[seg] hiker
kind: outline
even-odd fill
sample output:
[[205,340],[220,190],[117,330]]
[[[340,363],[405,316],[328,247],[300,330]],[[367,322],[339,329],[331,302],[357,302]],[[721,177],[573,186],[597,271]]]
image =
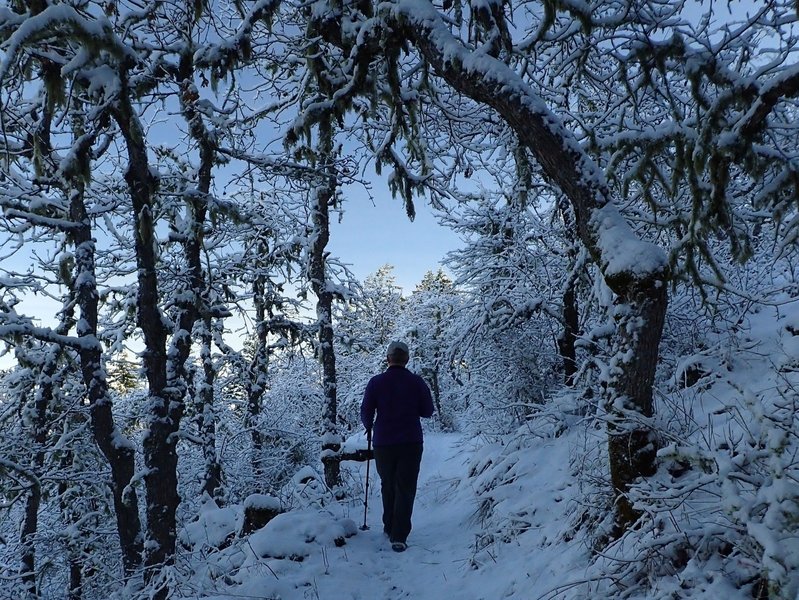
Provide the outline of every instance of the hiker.
[[409,348],[404,342],[395,341],[390,343],[387,350],[388,370],[371,378],[367,385],[361,407],[361,420],[373,442],[375,463],[381,482],[384,533],[388,536],[394,551],[401,552],[407,548],[406,540],[411,530],[411,518],[423,448],[423,437],[420,417],[430,418],[434,410],[430,389],[422,378],[406,369],[409,358]]

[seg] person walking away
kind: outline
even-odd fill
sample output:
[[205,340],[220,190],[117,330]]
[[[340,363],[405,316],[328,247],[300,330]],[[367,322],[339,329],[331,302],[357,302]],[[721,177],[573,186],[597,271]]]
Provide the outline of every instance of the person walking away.
[[423,436],[420,418],[428,418],[432,416],[434,408],[430,389],[422,378],[405,368],[410,358],[408,346],[399,340],[390,343],[387,350],[388,370],[371,378],[367,385],[361,406],[361,421],[372,440],[377,471],[381,481],[384,531],[389,538],[393,550],[400,553],[407,548],[407,538],[412,528],[411,519],[423,449]]

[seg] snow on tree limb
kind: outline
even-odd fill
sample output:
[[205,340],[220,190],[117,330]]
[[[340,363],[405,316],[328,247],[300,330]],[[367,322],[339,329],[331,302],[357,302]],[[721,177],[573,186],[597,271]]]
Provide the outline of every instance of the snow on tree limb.
[[101,348],[100,343],[95,336],[88,336],[77,338],[70,336],[59,334],[48,328],[35,326],[29,323],[19,322],[8,322],[10,323],[0,324],[0,338],[20,336],[28,336],[41,341],[54,343],[79,350],[96,349]]
[[799,94],[799,63],[792,66],[769,82],[762,86],[758,97],[749,110],[734,127],[734,132],[745,139],[759,132],[764,127],[766,119],[780,99],[787,96],[793,97]]
[[[5,56],[0,65],[0,80],[4,79],[12,66],[19,63],[18,54],[25,45],[40,37],[53,35],[57,28],[63,26],[72,30],[74,35],[83,38],[88,47],[97,47],[102,41],[104,48],[133,61],[139,59],[133,49],[119,40],[113,30],[111,23],[104,18],[87,19],[69,4],[56,4],[48,7],[40,13],[23,19],[2,47]],[[0,31],[6,28],[6,23],[20,18],[16,15],[5,10],[0,16]]]
[[[533,153],[549,178],[554,181],[571,200],[575,210],[580,237],[611,280],[621,283],[619,276],[624,270],[624,278],[638,281],[661,276],[667,271],[667,255],[658,247],[638,239],[610,201],[610,194],[604,175],[599,167],[582,148],[574,136],[521,77],[500,60],[480,51],[470,51],[450,33],[449,27],[428,0],[400,0],[380,5],[382,11],[405,25],[405,32],[436,69],[454,88],[495,109],[513,128],[521,140]],[[601,208],[601,216],[593,216]]]
[[649,276],[662,274],[666,266],[665,255],[662,249],[654,244],[643,241],[636,237],[630,227],[613,204],[608,204],[592,213],[591,227],[597,234],[596,244],[598,245],[602,271],[609,280],[626,276],[632,276],[637,279],[644,279]]

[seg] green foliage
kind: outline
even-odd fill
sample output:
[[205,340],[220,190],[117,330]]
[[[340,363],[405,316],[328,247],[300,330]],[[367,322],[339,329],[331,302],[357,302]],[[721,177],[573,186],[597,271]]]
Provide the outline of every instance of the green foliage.
[[137,360],[132,360],[130,356],[126,355],[122,355],[108,363],[107,369],[107,378],[110,387],[121,394],[127,394],[134,390],[143,386],[143,382],[139,375],[140,366]]

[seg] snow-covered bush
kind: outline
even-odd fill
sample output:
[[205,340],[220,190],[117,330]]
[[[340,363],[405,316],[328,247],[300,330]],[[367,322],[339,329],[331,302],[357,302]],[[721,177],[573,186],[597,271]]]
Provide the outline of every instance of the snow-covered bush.
[[783,295],[740,315],[729,330],[701,339],[698,350],[674,362],[677,368],[661,399],[661,444],[658,473],[631,489],[631,497],[642,516],[639,525],[605,549],[595,565],[597,573],[616,582],[606,590],[615,597],[680,598],[705,598],[744,592],[748,597],[793,600],[799,591],[799,453],[799,360],[796,331],[799,324],[799,304],[791,295]]
[[[0,382],[0,583],[0,598],[12,600],[23,595],[20,558],[33,548],[40,570],[35,576],[41,598],[61,598],[66,590],[71,589],[86,600],[107,599],[116,587],[121,576],[118,538],[113,534],[114,510],[108,487],[111,474],[92,437],[88,408],[83,401],[85,390],[67,359],[49,378],[43,378],[37,369],[19,368],[7,372]],[[49,403],[39,416],[37,402],[44,393],[51,394]],[[46,435],[36,431],[40,425],[45,423]],[[38,493],[38,503],[32,503],[33,493]],[[21,531],[29,531],[23,540]]]

